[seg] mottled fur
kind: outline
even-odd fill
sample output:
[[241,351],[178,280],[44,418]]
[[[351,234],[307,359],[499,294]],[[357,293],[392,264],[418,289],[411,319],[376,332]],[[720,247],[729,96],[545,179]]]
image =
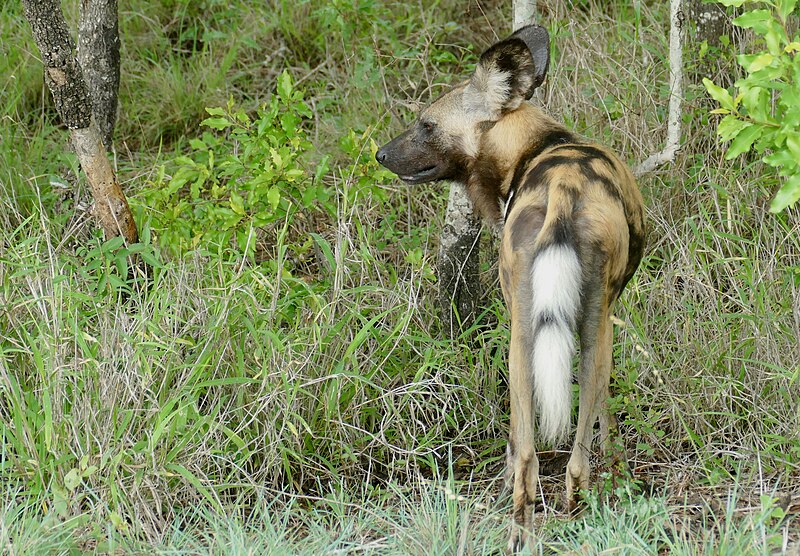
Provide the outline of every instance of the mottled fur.
[[580,337],[579,385],[580,393],[577,431],[566,473],[567,498],[575,504],[579,489],[588,488],[590,451],[594,424],[600,417],[601,435],[606,436],[613,417],[605,412],[612,361],[611,308],[641,261],[644,241],[643,201],[632,174],[613,152],[574,134],[526,101],[545,78],[549,57],[549,37],[543,28],[529,25],[484,52],[473,76],[443,95],[422,112],[413,126],[379,150],[376,159],[410,184],[445,179],[463,182],[471,199],[486,220],[495,224],[505,217],[499,264],[501,286],[511,317],[509,368],[511,422],[507,462],[508,477],[513,480],[513,515],[518,527],[513,527],[508,549],[515,551],[521,547],[530,528],[533,503],[537,493],[538,463],[534,444],[535,412],[539,413],[538,427],[541,438],[556,442],[568,433],[571,409],[571,360],[575,350],[575,333]]

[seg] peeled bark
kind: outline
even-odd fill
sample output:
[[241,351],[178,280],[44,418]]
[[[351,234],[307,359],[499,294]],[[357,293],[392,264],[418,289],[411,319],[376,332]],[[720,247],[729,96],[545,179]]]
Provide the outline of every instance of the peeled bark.
[[475,212],[462,184],[452,183],[445,223],[440,238],[440,248],[438,269],[439,281],[439,299],[444,330],[451,337],[457,336],[459,332],[471,325],[478,311],[482,296],[482,289],[479,277],[479,250],[481,226],[481,219]]
[[58,113],[69,131],[74,150],[86,175],[95,203],[95,215],[108,238],[121,235],[130,243],[138,242],[138,232],[126,199],[103,147],[97,126],[92,117],[92,104],[82,72],[75,55],[75,47],[71,37],[58,0],[22,0],[25,15],[31,26],[35,42],[40,52],[45,69],[46,82],[53,96]]
[[121,235],[130,243],[136,243],[138,239],[138,231],[127,201],[111,165],[97,129],[93,124],[89,128],[71,130],[72,143],[82,167],[86,174],[95,203],[95,216],[108,238]]
[[78,36],[78,58],[93,106],[93,113],[104,144],[109,151],[112,144],[117,112],[118,94],[120,79],[120,44],[117,11],[117,0],[82,0]]

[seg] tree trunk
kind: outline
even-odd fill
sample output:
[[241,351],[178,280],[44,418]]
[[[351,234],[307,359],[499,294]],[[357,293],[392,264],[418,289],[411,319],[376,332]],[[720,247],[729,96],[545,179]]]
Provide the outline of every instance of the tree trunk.
[[513,0],[513,29],[516,30],[526,25],[534,23],[536,11],[536,0]]
[[[479,273],[481,218],[475,212],[462,184],[452,183],[451,187],[444,227],[441,233],[438,269],[440,310],[445,331],[453,338],[473,324],[482,300],[483,291],[480,281]],[[534,21],[536,10],[536,0],[513,0],[513,24],[515,30]]]
[[93,113],[103,142],[108,150],[111,149],[117,112],[118,94],[120,79],[120,47],[117,0],[82,0],[78,36],[78,59],[83,72],[93,106]]
[[464,186],[458,183],[451,184],[446,220],[440,238],[440,248],[438,269],[439,279],[439,300],[444,331],[453,339],[463,330],[473,323],[482,299],[482,289],[479,275],[481,218],[474,213],[472,204],[467,196]]
[[[718,3],[704,3],[700,0],[687,0],[687,12],[688,18],[691,23],[690,30],[693,43],[700,44],[704,42],[711,47],[711,51],[691,65],[688,76],[691,81],[697,84],[701,83],[703,78],[708,77],[715,83],[727,88],[733,85],[736,78],[737,72],[732,67],[732,57],[727,53],[736,51],[743,38],[743,29],[733,25],[732,20],[741,10],[734,7],[728,8]],[[720,39],[726,35],[733,45],[732,49],[724,47]],[[709,106],[716,105],[707,97],[699,101],[705,105]],[[721,52],[715,52],[714,48],[719,48]]]
[[72,143],[81,165],[86,174],[95,203],[94,213],[108,238],[121,235],[130,243],[138,242],[138,233],[126,199],[107,157],[101,141],[97,126],[92,117],[92,104],[82,72],[75,55],[75,47],[64,19],[59,0],[22,0],[25,15],[31,26],[35,42],[40,52],[45,69],[46,82],[53,96],[58,113],[69,131]]
[[690,0],[687,7],[688,17],[694,23],[695,31],[695,37],[698,42],[706,41],[711,46],[720,46],[720,37],[725,34],[730,35],[732,27],[723,5],[716,3],[706,3],[701,0]]

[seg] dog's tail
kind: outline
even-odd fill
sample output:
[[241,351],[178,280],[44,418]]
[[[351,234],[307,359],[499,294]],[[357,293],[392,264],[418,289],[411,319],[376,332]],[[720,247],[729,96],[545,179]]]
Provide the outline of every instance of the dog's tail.
[[556,443],[563,438],[569,429],[572,403],[571,383],[572,371],[572,359],[575,353],[575,331],[581,299],[582,271],[571,215],[571,200],[564,199],[562,203],[550,203],[547,216],[537,239],[538,247],[531,268],[531,280],[533,300],[531,313],[533,346],[532,370],[535,401],[540,413],[540,429],[542,438]]

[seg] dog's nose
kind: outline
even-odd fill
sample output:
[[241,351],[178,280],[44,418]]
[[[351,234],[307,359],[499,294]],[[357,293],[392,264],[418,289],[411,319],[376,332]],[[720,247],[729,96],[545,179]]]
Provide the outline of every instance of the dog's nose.
[[378,162],[382,164],[383,164],[386,159],[387,156],[385,151],[383,150],[385,149],[379,149],[376,153],[375,157],[377,161]]

